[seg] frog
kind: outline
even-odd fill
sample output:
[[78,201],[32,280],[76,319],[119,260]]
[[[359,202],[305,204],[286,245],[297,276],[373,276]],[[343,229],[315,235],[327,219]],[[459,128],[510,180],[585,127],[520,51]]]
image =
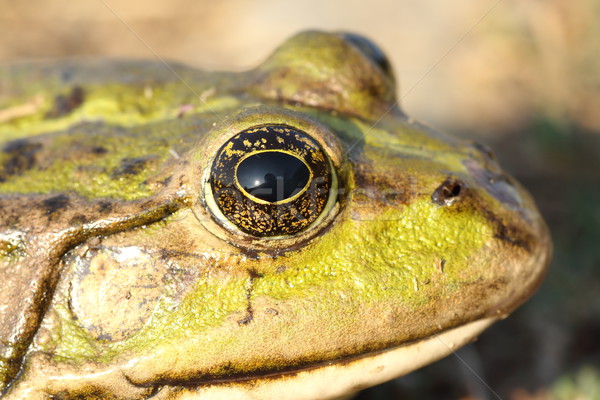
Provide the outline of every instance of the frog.
[[401,376],[450,354],[511,313],[537,290],[545,275],[552,248],[548,230],[530,194],[501,167],[491,151],[481,144],[443,134],[408,117],[400,108],[393,68],[385,53],[369,39],[355,33],[306,31],[289,38],[258,66],[244,72],[206,71],[163,61],[85,59],[0,66],[0,395],[1,399],[334,399]]

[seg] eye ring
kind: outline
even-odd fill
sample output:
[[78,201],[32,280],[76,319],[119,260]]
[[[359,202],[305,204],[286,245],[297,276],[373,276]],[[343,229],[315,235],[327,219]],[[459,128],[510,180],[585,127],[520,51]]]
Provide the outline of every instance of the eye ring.
[[[239,132],[222,145],[213,159],[206,180],[206,198],[208,207],[216,221],[228,228],[256,238],[282,239],[291,237],[304,232],[319,224],[337,200],[337,177],[331,160],[318,141],[302,130],[291,126],[274,123],[250,127]],[[261,188],[272,192],[259,195],[253,191]],[[248,176],[257,180],[255,184],[245,185],[249,182]]]

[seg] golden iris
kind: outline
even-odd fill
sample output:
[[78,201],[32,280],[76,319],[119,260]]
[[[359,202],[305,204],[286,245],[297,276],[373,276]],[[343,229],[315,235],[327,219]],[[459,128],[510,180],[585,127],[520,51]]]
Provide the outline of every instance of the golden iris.
[[259,237],[289,236],[305,230],[321,215],[329,200],[333,177],[331,162],[319,144],[306,133],[295,128],[283,125],[262,125],[242,131],[227,141],[219,150],[213,162],[209,180],[214,200],[220,211],[232,224],[245,233]]

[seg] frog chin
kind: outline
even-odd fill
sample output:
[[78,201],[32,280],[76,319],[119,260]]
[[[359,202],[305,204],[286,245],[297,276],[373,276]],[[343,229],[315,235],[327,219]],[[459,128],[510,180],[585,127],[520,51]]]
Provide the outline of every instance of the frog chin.
[[312,368],[288,373],[234,381],[227,381],[194,387],[165,387],[156,394],[156,399],[199,400],[275,399],[288,400],[335,399],[343,396],[406,374],[452,353],[462,346],[472,341],[500,317],[486,317],[417,341],[384,351],[369,354],[354,358],[331,362]]

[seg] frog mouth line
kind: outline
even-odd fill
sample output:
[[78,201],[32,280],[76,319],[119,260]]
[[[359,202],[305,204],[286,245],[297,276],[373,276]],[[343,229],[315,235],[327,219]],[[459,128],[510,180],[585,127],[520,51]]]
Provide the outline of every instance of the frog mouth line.
[[390,348],[347,357],[333,361],[327,361],[293,370],[275,372],[242,377],[221,378],[198,381],[178,382],[174,381],[159,383],[148,398],[161,399],[166,395],[170,399],[184,398],[189,399],[200,398],[204,400],[233,398],[234,394],[242,390],[256,392],[257,398],[282,398],[281,393],[305,393],[308,386],[313,394],[302,398],[310,399],[317,395],[338,396],[398,377],[446,356],[473,340],[482,332],[502,317],[498,315],[479,319],[416,341]]
[[[462,325],[455,326],[415,341],[353,355],[349,355],[335,360],[325,360],[284,370],[272,370],[255,371],[244,376],[233,374],[227,377],[208,376],[185,379],[158,375],[143,381],[127,370],[113,370],[115,382],[119,381],[134,390],[142,389],[148,399],[200,399],[204,400],[217,399],[228,400],[241,392],[248,393],[261,392],[255,398],[275,398],[286,399],[280,393],[295,392],[302,393],[307,385],[313,390],[319,389],[312,396],[287,398],[290,400],[319,398],[320,393],[333,393],[328,397],[334,397],[403,375],[443,357],[472,340],[496,320],[501,319],[527,299],[541,283],[547,262],[550,256],[550,249],[545,242],[550,240],[548,235],[544,237],[527,259],[518,268],[530,272],[518,292],[506,297],[505,301],[498,303],[479,315],[474,315],[472,320]],[[52,378],[56,386],[56,392],[74,390],[84,390],[82,386],[67,382],[60,382],[60,376]],[[85,383],[90,387],[103,386],[93,378]],[[15,385],[16,393],[23,389]],[[12,397],[9,392],[7,400],[20,397]],[[45,381],[41,378],[40,385]]]
[[[535,267],[546,265],[551,255],[551,250],[541,251],[549,248],[541,243],[532,256],[521,268],[533,271],[527,282],[523,282],[523,289],[519,294],[515,294],[498,303],[479,315],[475,315],[471,321],[457,326],[451,326],[442,331],[422,338],[388,347],[384,346],[378,349],[369,350],[356,354],[347,355],[335,360],[324,360],[275,371],[271,370],[255,371],[250,374],[232,374],[227,377],[211,376],[206,376],[202,378],[157,380],[144,383],[128,378],[131,384],[141,387],[155,386],[157,393],[169,387],[171,391],[177,388],[203,391],[221,387],[225,390],[229,387],[240,386],[244,387],[267,385],[271,382],[286,381],[302,379],[301,375],[318,375],[320,370],[329,369],[336,369],[340,370],[355,369],[363,374],[370,369],[364,369],[363,364],[376,364],[378,359],[387,358],[386,354],[408,354],[418,348],[431,346],[431,342],[443,343],[447,349],[441,351],[433,358],[428,358],[421,362],[415,361],[415,357],[407,357],[407,360],[396,360],[394,367],[388,367],[395,371],[401,371],[390,377],[381,379],[382,382],[412,371],[443,357],[453,352],[461,346],[473,340],[495,321],[502,319],[529,298],[538,288],[541,284],[545,275],[545,268]],[[365,388],[373,384],[364,384]],[[459,334],[466,335],[461,338]],[[329,383],[336,381],[330,379]],[[376,369],[380,367],[371,366]]]
[[539,251],[521,267],[533,271],[521,294],[513,296],[497,304],[471,321],[411,342],[407,342],[395,346],[348,356],[335,360],[326,360],[285,370],[273,371],[256,371],[252,374],[241,375],[231,375],[227,377],[208,377],[182,380],[168,379],[140,382],[124,373],[129,384],[142,388],[153,388],[148,398],[157,399],[188,399],[217,400],[233,398],[242,391],[256,393],[256,398],[279,398],[284,400],[288,397],[281,397],[281,393],[305,393],[308,386],[313,393],[302,397],[289,397],[290,399],[310,399],[325,395],[332,398],[401,376],[450,354],[462,346],[470,342],[497,320],[502,319],[526,300],[539,286],[543,279],[545,269],[534,268],[538,265],[545,265],[549,257],[549,251]]

